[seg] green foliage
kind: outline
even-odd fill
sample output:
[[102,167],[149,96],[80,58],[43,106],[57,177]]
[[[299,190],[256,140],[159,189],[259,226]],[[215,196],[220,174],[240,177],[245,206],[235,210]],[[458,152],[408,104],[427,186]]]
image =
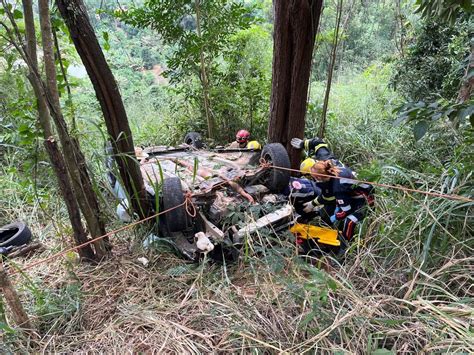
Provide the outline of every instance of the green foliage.
[[[199,74],[199,63],[201,54],[205,55],[205,60],[210,67],[228,43],[230,36],[237,31],[249,26],[250,20],[248,9],[239,3],[233,1],[219,0],[196,2],[188,0],[171,1],[167,0],[150,0],[145,2],[143,7],[133,7],[119,14],[119,18],[126,23],[139,28],[150,28],[160,33],[165,43],[177,47],[173,54],[168,60],[169,71],[168,75],[172,83],[182,81],[186,75],[194,75]],[[197,21],[198,17],[200,22],[200,34],[197,30]]]
[[[339,72],[359,72],[363,70],[373,62],[388,58],[395,49],[395,40],[397,22],[395,21],[396,11],[395,2],[388,0],[371,0],[363,2],[351,1],[344,2],[343,7],[340,35],[341,37],[335,69],[336,76]],[[316,40],[312,76],[313,80],[326,80],[336,18],[336,1],[331,2],[324,2],[324,9],[319,32]]]
[[410,102],[395,108],[393,112],[399,115],[393,124],[397,125],[405,121],[408,122],[414,121],[415,125],[413,126],[415,138],[417,141],[423,137],[431,126],[438,123],[443,119],[450,121],[453,127],[465,126],[466,118],[471,117],[471,126],[474,110],[474,105],[472,101],[469,101],[465,103],[453,103],[447,100],[442,99],[428,104],[422,101],[415,103]]
[[416,4],[417,8],[416,12],[421,14],[425,18],[435,18],[444,22],[449,22],[453,25],[457,19],[465,13],[472,13],[472,1],[470,0],[416,0]]
[[468,78],[472,75],[469,71],[465,77],[466,68],[469,67],[471,47],[470,38],[471,29],[470,17],[461,13],[455,20],[446,21],[444,12],[436,10],[436,16],[428,17],[429,14],[435,11],[435,6],[443,7],[462,6],[455,1],[443,2],[418,1],[422,4],[419,8],[425,18],[421,20],[421,26],[412,26],[413,30],[410,34],[411,42],[406,51],[404,56],[396,61],[394,73],[391,80],[393,87],[408,101],[393,110],[398,116],[394,123],[396,126],[402,122],[414,122],[413,129],[416,141],[420,139],[434,127],[442,127],[448,120],[453,128],[464,128],[467,117],[472,116],[474,108],[472,100],[461,103],[457,102],[458,92],[463,80]]
[[470,53],[469,22],[467,18],[460,18],[455,25],[447,25],[434,22],[430,20],[425,22],[411,34],[412,40],[406,51],[405,55],[397,61],[392,81],[393,87],[409,101],[432,101],[441,97],[449,100],[455,98],[467,63],[466,59]]
[[[206,71],[211,108],[211,113],[215,121],[224,120],[224,124],[231,122],[234,118],[231,111],[235,111],[229,104],[221,103],[222,94],[227,95],[229,90],[235,82],[234,76],[242,73],[235,73],[238,70],[232,51],[237,41],[245,42],[245,39],[236,39],[232,36],[239,31],[248,28],[253,20],[250,9],[238,2],[218,0],[199,2],[193,2],[188,0],[176,1],[167,1],[156,0],[145,2],[144,7],[133,7],[129,10],[120,13],[119,18],[128,24],[142,28],[150,28],[158,32],[165,43],[173,47],[173,52],[167,59],[167,69],[164,74],[174,86],[175,92],[180,99],[171,106],[178,115],[188,117],[183,122],[184,129],[179,129],[181,135],[187,131],[194,129],[202,132],[206,132],[204,120],[196,121],[196,117],[204,118],[204,105],[203,98],[207,89],[201,79],[204,71]],[[257,95],[253,101],[249,100],[250,115],[254,114],[253,107],[261,102],[262,98]],[[226,65],[226,58],[233,73],[222,73],[221,67]],[[246,98],[250,97],[252,93],[247,90],[249,83],[246,87],[240,87],[241,93],[245,90]],[[261,73],[251,73],[248,81],[257,78]],[[227,124],[226,128],[235,130]],[[258,90],[261,87],[251,85]]]
[[250,130],[253,138],[262,141],[266,137],[271,78],[271,36],[269,29],[255,25],[250,28],[236,33],[230,40],[230,49],[223,54],[224,62],[216,69],[215,78],[216,85],[211,89],[211,99],[214,104],[213,109],[220,125],[223,129],[220,138],[226,142],[233,141],[236,131],[243,127]]

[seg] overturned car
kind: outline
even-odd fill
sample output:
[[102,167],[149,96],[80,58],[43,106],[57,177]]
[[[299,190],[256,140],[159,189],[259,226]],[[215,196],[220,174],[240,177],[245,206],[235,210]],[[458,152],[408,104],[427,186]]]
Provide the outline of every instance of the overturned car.
[[[160,236],[172,241],[178,250],[189,258],[195,260],[203,253],[209,253],[217,258],[225,256],[235,257],[246,236],[264,228],[270,228],[275,232],[283,229],[287,230],[293,219],[293,209],[285,196],[280,194],[289,185],[290,175],[288,170],[290,163],[286,149],[279,143],[266,144],[261,150],[245,149],[205,148],[200,135],[194,131],[186,135],[184,143],[176,147],[156,146],[140,149],[137,155],[146,189],[155,202],[156,211],[168,211],[160,216],[158,229]],[[108,159],[108,176],[116,197],[119,199],[118,213],[127,216],[128,200],[114,172],[113,159]],[[245,210],[251,208],[259,212],[244,220],[227,218],[236,209]],[[185,203],[186,197],[190,203]]]

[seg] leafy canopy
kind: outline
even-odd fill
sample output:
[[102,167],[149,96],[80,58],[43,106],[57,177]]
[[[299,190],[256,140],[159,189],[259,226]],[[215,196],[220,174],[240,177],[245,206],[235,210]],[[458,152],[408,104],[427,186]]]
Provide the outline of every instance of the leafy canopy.
[[252,21],[251,10],[239,2],[226,0],[147,0],[142,7],[133,7],[118,14],[119,18],[126,23],[139,28],[151,28],[160,34],[165,44],[175,46],[176,49],[168,61],[168,74],[172,82],[179,81],[185,76],[199,72],[200,55],[204,54],[206,61],[215,60],[229,43],[231,36],[239,30],[248,28]]

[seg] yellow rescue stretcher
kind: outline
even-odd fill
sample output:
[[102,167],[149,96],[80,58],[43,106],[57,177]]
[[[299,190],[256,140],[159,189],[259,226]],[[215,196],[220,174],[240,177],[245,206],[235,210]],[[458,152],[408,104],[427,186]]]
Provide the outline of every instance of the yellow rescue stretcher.
[[337,230],[326,228],[305,224],[300,224],[298,223],[290,228],[290,232],[292,232],[298,238],[305,239],[313,239],[317,242],[323,244],[334,246],[339,246],[342,244],[338,238],[338,234]]

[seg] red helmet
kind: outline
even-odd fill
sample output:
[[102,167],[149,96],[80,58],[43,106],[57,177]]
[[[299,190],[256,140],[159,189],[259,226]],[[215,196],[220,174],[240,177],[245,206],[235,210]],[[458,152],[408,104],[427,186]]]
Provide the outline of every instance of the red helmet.
[[236,141],[239,143],[243,143],[248,141],[250,137],[250,132],[246,131],[248,130],[239,130],[236,135]]

